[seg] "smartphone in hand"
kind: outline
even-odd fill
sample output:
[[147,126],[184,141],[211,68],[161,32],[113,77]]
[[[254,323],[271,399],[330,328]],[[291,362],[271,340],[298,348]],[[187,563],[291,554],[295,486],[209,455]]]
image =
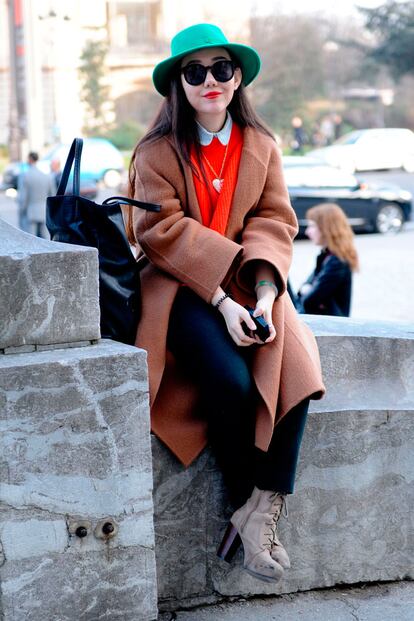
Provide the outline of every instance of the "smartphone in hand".
[[256,331],[251,331],[243,321],[242,327],[244,331],[248,336],[252,336],[253,334],[257,335],[262,342],[265,342],[270,335],[270,330],[268,324],[262,316],[253,317],[254,309],[248,305],[245,305],[246,311],[247,309],[249,313],[256,326]]

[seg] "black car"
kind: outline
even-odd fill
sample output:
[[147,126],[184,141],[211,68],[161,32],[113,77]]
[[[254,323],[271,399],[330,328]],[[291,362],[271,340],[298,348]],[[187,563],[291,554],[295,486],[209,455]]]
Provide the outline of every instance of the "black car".
[[324,202],[334,203],[340,206],[346,214],[350,224],[354,230],[376,231],[381,233],[394,232],[400,231],[406,221],[410,219],[412,208],[412,197],[411,193],[393,185],[359,183],[355,176],[330,166],[322,164],[316,160],[309,157],[292,156],[283,158],[284,173],[292,205],[298,218],[301,233],[302,235],[307,225],[305,215],[308,208]]

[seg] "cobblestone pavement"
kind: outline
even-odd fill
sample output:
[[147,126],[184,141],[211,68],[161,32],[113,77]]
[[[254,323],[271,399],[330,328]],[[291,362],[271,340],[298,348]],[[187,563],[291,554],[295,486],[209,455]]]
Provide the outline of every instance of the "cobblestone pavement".
[[396,582],[354,587],[334,588],[272,597],[241,600],[185,611],[160,613],[158,621],[414,621],[414,582]]

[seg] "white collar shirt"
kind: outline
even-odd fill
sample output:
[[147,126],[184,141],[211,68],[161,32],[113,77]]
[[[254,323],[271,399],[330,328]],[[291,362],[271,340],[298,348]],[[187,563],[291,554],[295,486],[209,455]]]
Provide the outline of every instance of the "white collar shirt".
[[222,128],[219,132],[210,132],[206,129],[197,121],[199,140],[201,145],[205,146],[209,145],[216,136],[222,145],[226,146],[229,142],[232,128],[232,120],[231,115],[227,112],[226,122]]

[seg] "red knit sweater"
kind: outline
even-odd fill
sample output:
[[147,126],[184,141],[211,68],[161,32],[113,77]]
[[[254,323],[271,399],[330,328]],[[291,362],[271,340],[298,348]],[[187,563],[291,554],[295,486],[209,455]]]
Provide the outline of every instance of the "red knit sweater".
[[[220,194],[214,189],[212,182],[216,177],[204,159],[203,163],[208,185],[204,181],[199,164],[193,151],[191,159],[198,174],[193,173],[194,183],[203,223],[206,226],[224,235],[226,230],[234,192],[236,185],[243,141],[243,135],[240,127],[233,123],[226,159],[221,177],[224,180]],[[226,148],[215,136],[210,144],[201,147],[201,151],[206,157],[218,175],[220,171]]]

